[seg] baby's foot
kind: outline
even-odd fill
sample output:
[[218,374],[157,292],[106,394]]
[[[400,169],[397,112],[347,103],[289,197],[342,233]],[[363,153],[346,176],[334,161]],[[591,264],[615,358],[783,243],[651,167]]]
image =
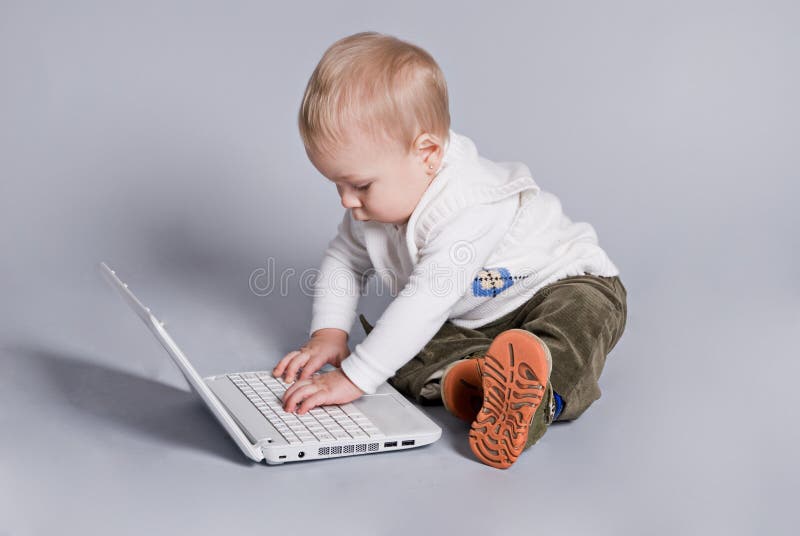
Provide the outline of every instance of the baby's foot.
[[533,333],[520,329],[509,329],[497,335],[487,351],[480,368],[482,374],[483,404],[472,425],[469,435],[471,449],[477,458],[487,465],[504,469],[512,465],[524,449],[534,414],[542,401],[552,366],[551,354],[545,343]]

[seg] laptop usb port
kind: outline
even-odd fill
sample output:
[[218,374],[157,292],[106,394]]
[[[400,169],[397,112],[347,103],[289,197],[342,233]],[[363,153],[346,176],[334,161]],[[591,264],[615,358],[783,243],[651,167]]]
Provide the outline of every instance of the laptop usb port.
[[402,441],[402,446],[410,446],[415,444],[415,440],[406,440]]
[[385,442],[384,445],[385,449],[387,447],[395,447],[397,446],[397,442],[395,441],[391,441],[393,442]]

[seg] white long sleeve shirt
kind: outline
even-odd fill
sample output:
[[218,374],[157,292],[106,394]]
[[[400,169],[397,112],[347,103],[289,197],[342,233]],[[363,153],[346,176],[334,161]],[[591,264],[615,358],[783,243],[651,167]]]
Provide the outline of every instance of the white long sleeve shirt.
[[588,223],[574,223],[562,213],[557,197],[541,190],[532,179],[526,165],[516,162],[492,162],[480,156],[471,140],[450,130],[442,165],[405,225],[356,221],[347,209],[334,238],[327,247],[316,282],[310,333],[322,328],[339,328],[349,333],[356,316],[356,307],[367,277],[375,274],[394,297],[371,331],[341,364],[345,375],[365,393],[372,393],[425,346],[446,320],[473,329],[497,319],[521,305],[543,286],[565,277],[590,273],[607,276],[618,275],[619,271],[599,246],[594,230]]

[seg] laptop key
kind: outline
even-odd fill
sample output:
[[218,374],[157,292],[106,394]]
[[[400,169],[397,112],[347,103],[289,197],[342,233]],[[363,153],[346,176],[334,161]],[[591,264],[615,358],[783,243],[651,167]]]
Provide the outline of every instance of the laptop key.
[[349,403],[344,404],[339,406],[343,412],[349,415],[362,415],[360,411],[356,408],[354,404],[350,403]]
[[315,433],[320,441],[334,441],[336,438],[331,434],[325,431],[320,431],[319,433]]
[[346,431],[342,430],[337,431],[335,430],[331,432],[333,436],[337,439],[349,439],[353,436],[351,436]]

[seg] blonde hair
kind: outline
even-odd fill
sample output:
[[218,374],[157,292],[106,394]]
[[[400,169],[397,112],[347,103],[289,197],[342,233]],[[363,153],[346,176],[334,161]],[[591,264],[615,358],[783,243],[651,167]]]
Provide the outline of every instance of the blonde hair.
[[420,47],[391,36],[374,32],[361,32],[339,39],[327,49],[309,79],[298,115],[298,124],[301,137],[308,154],[332,154],[337,147],[348,142],[354,130],[371,136],[372,140],[396,142],[410,152],[414,140],[422,132],[434,134],[442,144],[449,138],[450,118],[447,85],[442,71],[431,55]]

